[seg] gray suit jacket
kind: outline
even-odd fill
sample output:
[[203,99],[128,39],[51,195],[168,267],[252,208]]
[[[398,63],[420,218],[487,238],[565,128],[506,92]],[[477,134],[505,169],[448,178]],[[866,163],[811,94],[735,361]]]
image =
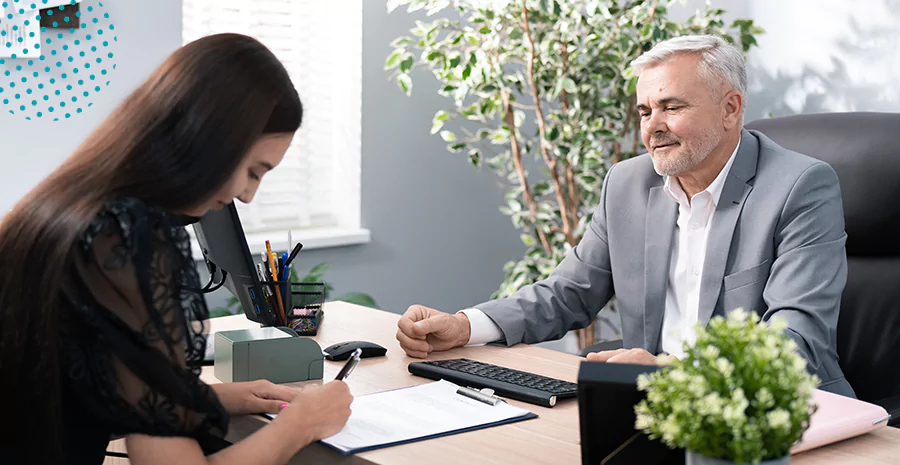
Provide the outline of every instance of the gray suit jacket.
[[[838,177],[828,164],[783,148],[759,132],[743,130],[741,144],[727,178],[711,224],[701,285],[699,314],[701,323],[739,307],[759,313],[765,321],[777,314],[788,322],[788,333],[795,339],[811,371],[822,379],[821,389],[854,396],[837,362],[836,331],[840,302],[847,275],[843,213]],[[476,306],[501,327],[507,345],[559,339],[569,330],[586,327],[615,293],[622,324],[624,346],[659,353],[668,273],[678,208],[677,203],[663,191],[663,178],[655,172],[648,153],[615,165],[606,175],[600,201],[583,238],[547,279],[521,289],[511,297]]]

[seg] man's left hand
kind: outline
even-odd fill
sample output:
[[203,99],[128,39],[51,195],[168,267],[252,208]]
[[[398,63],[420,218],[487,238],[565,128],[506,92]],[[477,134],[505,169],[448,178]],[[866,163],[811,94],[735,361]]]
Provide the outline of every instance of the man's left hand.
[[586,358],[590,361],[597,361],[611,363],[622,363],[648,365],[658,365],[658,358],[644,349],[640,348],[634,348],[632,349],[621,349],[589,353]]
[[211,386],[228,413],[234,415],[265,413],[279,413],[283,405],[294,399],[299,391],[298,389],[276,384],[266,380],[256,380],[258,381],[216,384]]

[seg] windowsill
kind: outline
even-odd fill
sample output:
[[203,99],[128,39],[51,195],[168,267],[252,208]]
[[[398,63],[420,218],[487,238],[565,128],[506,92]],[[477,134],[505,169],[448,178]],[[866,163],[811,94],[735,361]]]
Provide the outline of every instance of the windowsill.
[[[321,228],[292,230],[291,234],[294,243],[299,242],[303,243],[303,250],[310,250],[364,244],[369,243],[371,239],[370,230],[362,228],[325,227]],[[266,250],[265,240],[269,240],[273,251],[285,251],[290,249],[288,242],[288,230],[263,233],[253,233],[245,235],[252,256],[257,256]],[[196,240],[192,238],[191,245],[193,257],[197,260],[202,260],[203,255]]]

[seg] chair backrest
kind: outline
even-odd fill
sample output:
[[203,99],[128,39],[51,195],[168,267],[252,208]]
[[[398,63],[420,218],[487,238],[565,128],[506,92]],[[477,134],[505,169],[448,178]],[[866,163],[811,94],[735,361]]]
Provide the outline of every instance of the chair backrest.
[[900,113],[875,113],[856,112],[802,115],[758,120],[746,125],[747,129],[758,130],[782,146],[829,163],[837,173],[841,188],[847,235],[848,280],[842,299],[837,335],[838,354],[843,372],[861,400],[874,401],[900,394]]

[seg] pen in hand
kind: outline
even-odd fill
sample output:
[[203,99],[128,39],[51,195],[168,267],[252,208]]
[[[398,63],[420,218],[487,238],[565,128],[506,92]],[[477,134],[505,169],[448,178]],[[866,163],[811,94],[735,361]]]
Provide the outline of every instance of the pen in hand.
[[[337,375],[335,379],[337,381],[345,381],[350,374],[353,370],[359,363],[361,357],[362,349],[357,348],[350,356],[340,371]],[[289,406],[289,403],[283,403],[280,408],[283,409]]]
[[350,374],[359,362],[362,351],[362,349],[358,348],[350,355],[350,357],[337,375],[335,379],[337,381],[344,381]]

